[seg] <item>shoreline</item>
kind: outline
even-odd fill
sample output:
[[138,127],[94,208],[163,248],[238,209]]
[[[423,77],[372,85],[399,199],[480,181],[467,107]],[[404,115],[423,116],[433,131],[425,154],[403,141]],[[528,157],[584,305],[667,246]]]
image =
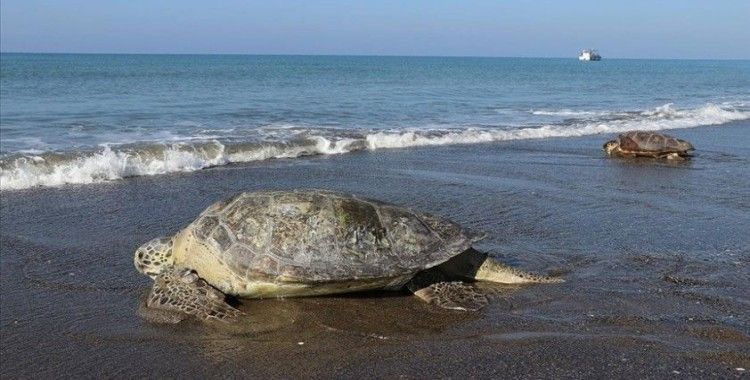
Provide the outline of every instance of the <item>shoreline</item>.
[[643,124],[658,126],[655,130],[666,131],[710,126],[723,127],[746,123],[750,113],[709,104],[693,109],[679,110],[668,104],[648,111],[617,113],[619,119],[610,120],[603,124],[583,118],[573,125],[551,125],[519,127],[513,129],[491,128],[457,128],[396,131],[392,130],[298,129],[277,141],[263,141],[263,133],[278,133],[262,129],[253,130],[247,140],[221,142],[221,140],[157,142],[122,144],[105,144],[99,147],[66,152],[51,151],[17,153],[0,157],[0,191],[11,191],[31,188],[63,186],[69,184],[92,184],[132,177],[162,175],[178,172],[192,172],[228,165],[278,159],[294,159],[315,156],[330,156],[362,152],[460,145],[496,144],[508,141],[533,140],[589,136],[608,136],[627,131]]

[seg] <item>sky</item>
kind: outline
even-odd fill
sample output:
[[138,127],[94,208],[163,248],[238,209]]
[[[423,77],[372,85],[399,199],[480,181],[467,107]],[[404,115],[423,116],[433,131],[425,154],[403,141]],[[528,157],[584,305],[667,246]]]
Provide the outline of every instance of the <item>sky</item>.
[[697,58],[750,59],[750,0],[639,0],[617,1],[602,0],[538,1],[354,0],[327,1],[321,0],[286,1],[173,0],[1,0],[0,5],[0,52],[114,53],[289,54],[550,57],[572,57],[582,48],[597,48],[605,58]]

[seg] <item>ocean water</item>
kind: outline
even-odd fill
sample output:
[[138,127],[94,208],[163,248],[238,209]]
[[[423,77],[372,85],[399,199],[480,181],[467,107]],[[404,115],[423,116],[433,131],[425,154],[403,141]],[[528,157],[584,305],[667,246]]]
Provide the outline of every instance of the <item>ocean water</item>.
[[300,56],[112,55],[24,54],[0,54],[0,190],[104,182],[129,177],[192,171],[234,163],[325,154],[342,154],[356,151],[607,134],[633,129],[664,130],[712,125],[719,126],[750,118],[750,61],[616,60],[583,63],[572,59]]
[[[750,366],[750,73],[749,61],[607,60],[585,64],[572,59],[344,57],[42,55],[2,54],[0,60],[0,378],[55,377],[215,377],[233,374],[256,378],[324,378],[449,376],[535,378],[694,378],[735,378]],[[153,282],[133,268],[133,251],[151,238],[174,235],[212,203],[242,191],[321,188],[385,201],[450,218],[471,231],[487,235],[474,248],[520,270],[564,276],[563,284],[518,287],[476,283],[491,294],[491,303],[476,314],[440,309],[403,292],[340,295],[293,299],[236,300],[247,315],[238,326],[224,328],[186,321],[176,326],[154,325],[136,316],[140,301]],[[692,142],[697,147],[694,158],[683,163],[608,159],[601,151],[602,142],[621,131],[633,128],[663,130]]]

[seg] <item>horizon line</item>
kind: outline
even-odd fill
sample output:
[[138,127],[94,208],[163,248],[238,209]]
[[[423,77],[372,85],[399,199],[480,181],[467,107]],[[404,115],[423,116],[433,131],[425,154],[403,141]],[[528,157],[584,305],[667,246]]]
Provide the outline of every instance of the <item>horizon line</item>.
[[[415,58],[510,58],[533,59],[577,59],[577,56],[513,56],[491,55],[421,55],[417,54],[413,55],[407,54],[359,54],[355,53],[349,54],[302,53],[170,53],[166,52],[158,53],[130,52],[43,52],[17,51],[0,51],[0,54],[36,54],[41,55],[45,54],[54,55],[152,55],[175,56],[299,56],[322,57],[392,57]],[[750,58],[686,58],[664,57],[642,58],[644,57],[603,57],[603,60],[615,59],[622,60],[701,60],[724,61],[748,61]]]

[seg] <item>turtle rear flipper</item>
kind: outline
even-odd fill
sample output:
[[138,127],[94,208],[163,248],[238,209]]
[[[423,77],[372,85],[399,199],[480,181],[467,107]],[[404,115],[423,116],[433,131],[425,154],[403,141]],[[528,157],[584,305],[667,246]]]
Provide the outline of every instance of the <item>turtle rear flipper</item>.
[[441,307],[447,309],[471,311],[475,311],[485,307],[488,303],[487,297],[477,289],[470,285],[459,281],[451,282],[437,282],[421,289],[415,291],[414,294],[421,299],[427,302]]
[[201,279],[196,272],[188,269],[172,267],[166,268],[156,276],[154,284],[148,296],[146,303],[147,307],[154,310],[155,320],[159,321],[175,323],[190,315],[205,321],[214,321],[229,322],[243,313],[224,302],[225,295]]
[[522,271],[504,264],[496,260],[485,253],[480,252],[473,249],[470,249],[452,258],[438,267],[442,272],[448,274],[452,278],[456,278],[477,281],[483,281],[506,284],[554,283],[560,283],[565,281],[561,278],[538,275],[531,273]]

